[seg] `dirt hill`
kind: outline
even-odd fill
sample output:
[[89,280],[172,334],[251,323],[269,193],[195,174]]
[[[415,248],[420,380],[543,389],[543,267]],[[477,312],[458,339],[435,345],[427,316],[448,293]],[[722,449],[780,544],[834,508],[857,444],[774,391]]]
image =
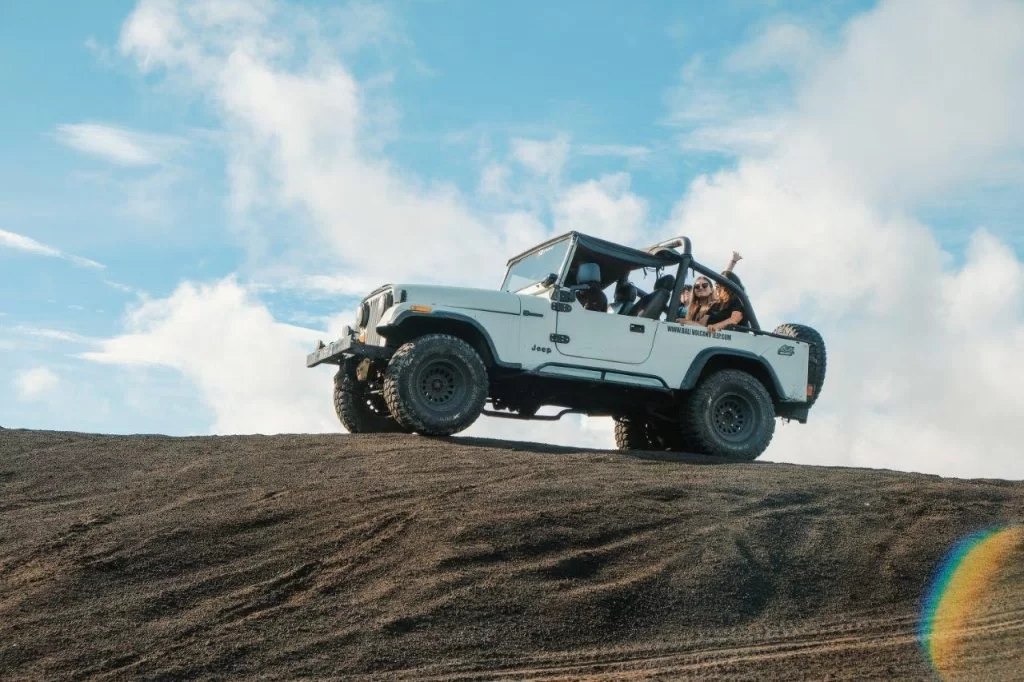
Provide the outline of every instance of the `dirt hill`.
[[[959,538],[993,524],[1024,522],[1024,483],[965,481],[884,471],[718,462],[707,458],[576,450],[464,438],[432,439],[412,436],[126,437],[0,430],[0,678],[319,678],[504,679],[707,678],[740,679],[932,679],[932,672],[916,636],[923,599],[940,559]],[[1017,679],[1024,666],[1024,549],[1018,547],[1003,571],[975,596],[986,599],[981,616],[969,623],[949,671],[973,679]]]

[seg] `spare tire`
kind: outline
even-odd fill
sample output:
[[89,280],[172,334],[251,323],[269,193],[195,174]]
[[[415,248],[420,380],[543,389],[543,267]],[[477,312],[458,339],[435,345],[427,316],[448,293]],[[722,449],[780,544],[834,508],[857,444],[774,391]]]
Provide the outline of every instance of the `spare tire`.
[[808,326],[792,323],[787,323],[779,326],[774,330],[774,334],[790,337],[809,344],[808,383],[813,388],[813,393],[808,397],[807,406],[812,406],[818,398],[821,392],[825,378],[827,361],[826,348],[822,337],[816,330]]

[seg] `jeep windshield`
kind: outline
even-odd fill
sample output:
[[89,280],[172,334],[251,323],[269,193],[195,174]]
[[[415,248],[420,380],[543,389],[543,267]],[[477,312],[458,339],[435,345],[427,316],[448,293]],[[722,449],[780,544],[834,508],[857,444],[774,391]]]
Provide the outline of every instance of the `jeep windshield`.
[[557,276],[560,272],[570,245],[571,240],[567,238],[537,250],[510,265],[501,290],[517,293],[538,284],[553,273]]

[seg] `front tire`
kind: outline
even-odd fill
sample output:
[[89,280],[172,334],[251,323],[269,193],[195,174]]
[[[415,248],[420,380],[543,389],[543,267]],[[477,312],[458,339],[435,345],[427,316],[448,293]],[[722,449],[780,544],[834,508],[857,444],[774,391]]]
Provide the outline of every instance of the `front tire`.
[[394,353],[385,372],[384,395],[389,411],[398,423],[410,430],[425,435],[447,436],[466,429],[477,420],[485,404],[489,386],[487,369],[476,350],[462,339],[446,334],[429,334],[404,344]]
[[691,395],[689,403],[689,416],[696,444],[702,453],[751,462],[764,452],[773,437],[775,427],[774,406],[770,395],[765,387],[758,379],[743,371],[727,369],[716,372],[704,380]]
[[371,393],[368,382],[358,380],[357,369],[361,360],[357,358],[347,358],[334,376],[334,403],[337,415],[343,427],[350,433],[391,433],[403,431],[402,427],[391,416],[381,395]]

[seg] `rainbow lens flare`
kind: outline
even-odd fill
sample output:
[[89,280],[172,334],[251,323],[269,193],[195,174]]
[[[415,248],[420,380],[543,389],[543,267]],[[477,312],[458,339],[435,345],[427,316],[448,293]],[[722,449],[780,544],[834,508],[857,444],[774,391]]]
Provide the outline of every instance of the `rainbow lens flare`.
[[955,677],[960,670],[966,647],[973,630],[983,630],[982,622],[994,596],[995,587],[1004,572],[1019,560],[1014,555],[1024,548],[1024,526],[1002,526],[977,532],[959,541],[945,556],[934,577],[925,600],[919,631],[920,642],[935,672],[942,678]]

